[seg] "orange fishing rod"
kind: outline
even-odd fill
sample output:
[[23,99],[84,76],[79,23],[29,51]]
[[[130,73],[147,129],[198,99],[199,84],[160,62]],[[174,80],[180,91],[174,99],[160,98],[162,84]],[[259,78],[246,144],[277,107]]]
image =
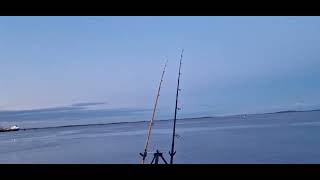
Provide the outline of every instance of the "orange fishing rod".
[[153,110],[152,117],[150,121],[149,126],[147,137],[146,143],[145,144],[144,151],[143,155],[141,152],[140,154],[142,157],[141,164],[144,164],[146,157],[148,152],[147,152],[150,139],[152,127],[154,118],[155,118],[155,112],[157,107],[158,99],[160,95],[160,91],[163,80],[164,75],[168,60],[167,60],[164,67],[161,78],[158,89],[156,98]]

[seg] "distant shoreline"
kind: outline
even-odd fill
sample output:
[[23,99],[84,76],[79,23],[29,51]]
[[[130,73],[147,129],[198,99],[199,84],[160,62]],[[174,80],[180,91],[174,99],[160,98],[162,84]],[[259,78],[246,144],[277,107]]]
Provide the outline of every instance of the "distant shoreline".
[[[77,127],[96,126],[112,125],[119,124],[130,124],[137,123],[150,122],[148,121],[135,121],[133,122],[125,121],[123,122],[118,122],[104,123],[86,124],[71,125],[55,126],[44,127],[32,128],[23,128],[19,130],[22,131],[29,130],[48,129],[64,128],[71,127]],[[205,116],[197,117],[181,118],[176,120],[179,120],[195,119],[214,118],[221,118],[237,116],[251,115],[268,114],[281,114],[288,113],[307,112],[320,111],[320,109],[315,109],[313,110],[290,110],[273,112],[265,113],[244,114],[240,114],[223,116]],[[158,122],[161,121],[169,121],[173,119],[163,119],[161,120],[154,120]]]

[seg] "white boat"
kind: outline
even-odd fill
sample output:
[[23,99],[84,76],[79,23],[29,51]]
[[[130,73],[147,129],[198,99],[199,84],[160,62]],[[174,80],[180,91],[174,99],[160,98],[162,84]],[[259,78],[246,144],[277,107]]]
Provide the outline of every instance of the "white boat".
[[14,125],[15,126],[12,126],[8,128],[0,128],[0,132],[14,131],[18,131],[20,128],[18,126]]

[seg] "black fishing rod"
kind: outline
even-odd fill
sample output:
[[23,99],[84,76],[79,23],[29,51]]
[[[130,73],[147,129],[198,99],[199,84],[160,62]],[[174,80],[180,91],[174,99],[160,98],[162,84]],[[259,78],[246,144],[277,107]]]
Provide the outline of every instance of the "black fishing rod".
[[180,59],[179,70],[178,79],[176,95],[176,100],[175,109],[174,120],[173,129],[172,142],[171,151],[169,151],[170,157],[171,155],[170,164],[173,164],[173,158],[176,153],[175,149],[174,151],[175,142],[175,138],[176,134],[175,135],[176,126],[176,122],[177,110],[181,110],[177,107],[178,105],[178,101],[179,91],[181,91],[181,89],[179,87],[180,77],[181,73],[180,72],[181,68],[182,60],[184,49],[182,49],[181,57]]
[[157,94],[153,110],[152,117],[149,124],[149,128],[147,138],[144,149],[144,152],[139,154],[142,156],[141,164],[144,164],[144,162],[146,158],[148,152],[147,151],[150,139],[151,132],[154,118],[155,116],[155,112],[157,107],[158,99],[160,95],[160,91],[163,80],[164,75],[168,60],[167,60],[164,67],[161,78],[159,85]]

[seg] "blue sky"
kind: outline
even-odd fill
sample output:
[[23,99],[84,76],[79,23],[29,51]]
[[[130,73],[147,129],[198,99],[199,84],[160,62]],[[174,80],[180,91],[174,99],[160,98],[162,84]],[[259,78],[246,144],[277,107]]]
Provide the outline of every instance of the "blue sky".
[[182,109],[181,113],[187,115],[216,115],[265,112],[289,109],[298,109],[320,107],[320,80],[320,17],[0,17],[0,110],[38,109],[52,107],[64,107],[72,104],[92,102],[105,102],[105,108],[119,108],[152,109],[165,58],[168,57],[169,62],[159,101],[159,109],[171,113],[174,109],[178,64],[181,48],[185,49],[182,69],[180,103]]

